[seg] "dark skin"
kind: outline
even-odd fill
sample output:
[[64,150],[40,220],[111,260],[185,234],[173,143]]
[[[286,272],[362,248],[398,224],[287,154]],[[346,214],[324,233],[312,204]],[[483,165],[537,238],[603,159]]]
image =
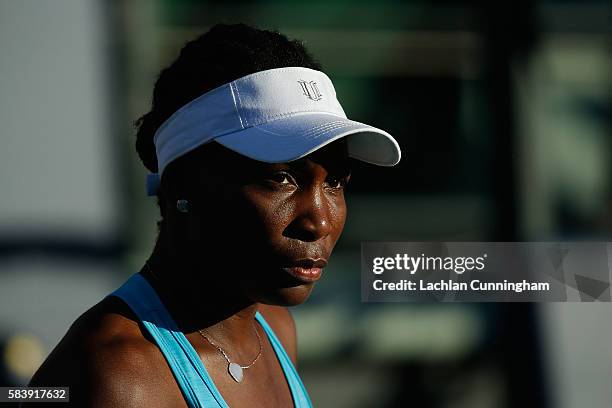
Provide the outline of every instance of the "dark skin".
[[[323,262],[328,259],[342,231],[346,217],[344,190],[350,176],[350,165],[345,142],[342,138],[301,159],[289,163],[269,164],[248,159],[214,143],[192,156],[199,163],[206,163],[182,178],[186,187],[179,186],[165,196],[166,213],[158,241],[146,267],[141,272],[154,288],[179,327],[199,355],[225,401],[232,407],[292,407],[293,403],[289,388],[277,358],[262,327],[254,323],[255,312],[259,311],[270,325],[295,364],[297,352],[295,326],[287,307],[303,303],[309,296],[315,283],[298,280],[282,269],[306,258]],[[70,386],[70,403],[61,406],[98,407],[185,407],[186,403],[163,355],[126,304],[117,298],[110,296],[85,312],[73,325],[30,382],[31,386]],[[244,372],[245,376],[241,383],[234,382],[227,373],[227,362],[220,353],[198,333],[199,329],[224,349],[232,360],[243,365],[249,364],[259,352],[258,332],[262,340],[263,351],[258,361]],[[190,210],[187,214],[175,211],[178,198],[190,200]]]

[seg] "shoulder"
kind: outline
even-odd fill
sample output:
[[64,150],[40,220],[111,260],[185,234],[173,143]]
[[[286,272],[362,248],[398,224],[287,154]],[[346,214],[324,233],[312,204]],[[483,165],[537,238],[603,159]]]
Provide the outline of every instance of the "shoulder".
[[163,358],[154,344],[144,337],[136,320],[131,318],[129,308],[117,298],[107,298],[86,312],[77,319],[55,349],[50,354],[30,382],[30,386],[70,386],[70,406],[97,407],[135,407],[139,406],[162,407],[160,393],[163,389],[162,384],[169,384],[164,377]]
[[260,304],[259,311],[281,342],[287,353],[291,359],[294,365],[296,365],[297,359],[297,336],[295,323],[292,315],[287,307]]

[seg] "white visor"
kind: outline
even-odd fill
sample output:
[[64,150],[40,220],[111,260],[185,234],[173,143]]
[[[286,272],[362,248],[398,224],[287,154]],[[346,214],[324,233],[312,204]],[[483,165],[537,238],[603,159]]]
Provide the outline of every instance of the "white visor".
[[385,131],[347,118],[338,100],[332,82],[325,73],[302,67],[288,67],[257,72],[218,87],[193,100],[179,109],[159,127],[154,137],[158,162],[159,175],[149,175],[147,188],[149,196],[156,194],[161,175],[169,163],[192,150],[213,140],[242,155],[259,161],[272,163],[287,162],[299,159],[340,138],[347,137],[348,155],[356,159],[381,166],[393,166],[400,161],[401,151],[395,139]]

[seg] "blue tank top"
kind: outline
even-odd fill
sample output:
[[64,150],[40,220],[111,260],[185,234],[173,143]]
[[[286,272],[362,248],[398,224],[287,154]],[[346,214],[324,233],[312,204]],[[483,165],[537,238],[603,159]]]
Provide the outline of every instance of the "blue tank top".
[[[157,344],[168,363],[189,407],[214,408],[229,408],[212,380],[199,356],[184,335],[179,329],[153,288],[139,272],[129,278],[123,285],[108,296],[116,296],[122,299],[136,314]],[[256,312],[255,318],[263,328],[277,356],[289,386],[295,408],[312,408],[312,404],[301,380],[294,366],[279,340],[260,313]]]

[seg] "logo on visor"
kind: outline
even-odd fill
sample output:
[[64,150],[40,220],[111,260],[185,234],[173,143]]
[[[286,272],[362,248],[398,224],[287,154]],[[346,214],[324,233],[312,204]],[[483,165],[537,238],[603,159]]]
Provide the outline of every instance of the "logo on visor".
[[298,80],[298,82],[301,86],[304,95],[310,99],[314,101],[318,101],[322,99],[322,96],[318,89],[316,81],[310,81]]

